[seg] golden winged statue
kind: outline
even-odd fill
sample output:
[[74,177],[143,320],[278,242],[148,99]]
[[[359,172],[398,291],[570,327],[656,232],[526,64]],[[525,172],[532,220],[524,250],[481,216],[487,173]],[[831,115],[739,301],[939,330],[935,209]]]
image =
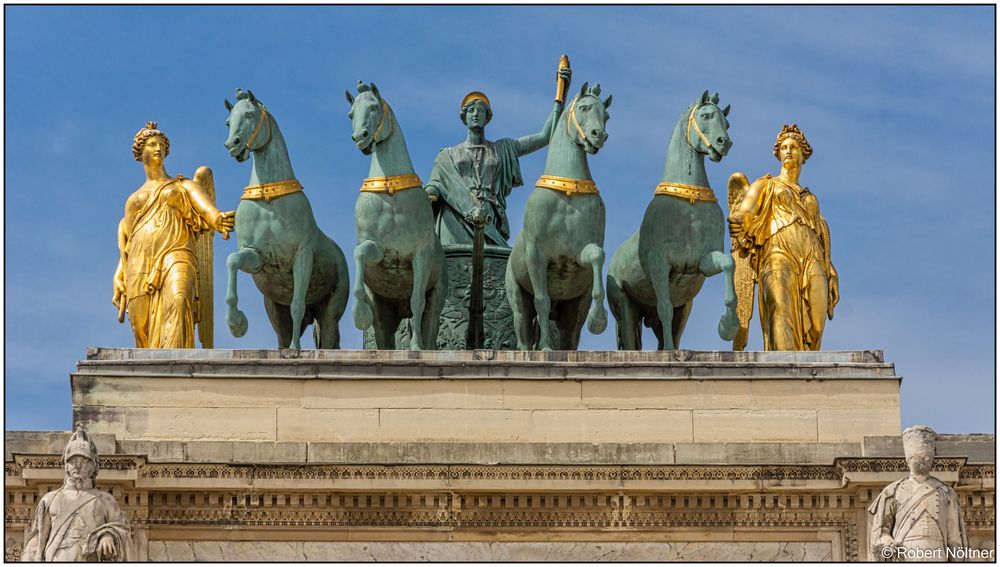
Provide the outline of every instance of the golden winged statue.
[[182,176],[170,177],[162,164],[169,151],[169,140],[154,122],[150,122],[133,137],[133,157],[143,163],[147,181],[126,200],[125,212],[118,229],[120,260],[114,278],[114,304],[118,309],[120,323],[127,312],[138,348],[194,348],[195,324],[202,348],[213,348],[213,329],[212,238],[216,230],[226,239],[234,227],[235,211],[221,212],[215,206],[214,180],[211,170],[204,166],[197,169],[193,180]]
[[832,319],[834,307],[839,302],[839,278],[830,258],[830,237],[828,224],[820,213],[817,198],[808,188],[798,185],[802,167],[812,153],[812,147],[796,124],[783,126],[772,152],[782,165],[778,176],[765,175],[751,184],[743,173],[737,172],[730,176],[728,187],[730,212],[729,224],[736,267],[735,280],[740,328],[734,341],[734,350],[741,350],[746,347],[749,321],[752,315],[754,290],[756,285],[765,350],[819,350],[826,319]]
[[[739,328],[733,342],[733,351],[744,351],[748,341],[749,323],[752,317],[756,275],[753,270],[750,249],[740,246],[736,238],[732,238],[732,253],[735,263],[734,286],[737,297],[737,315],[739,323]],[[746,176],[739,171],[730,176],[728,184],[728,200],[730,215],[734,213],[750,188],[750,184]]]

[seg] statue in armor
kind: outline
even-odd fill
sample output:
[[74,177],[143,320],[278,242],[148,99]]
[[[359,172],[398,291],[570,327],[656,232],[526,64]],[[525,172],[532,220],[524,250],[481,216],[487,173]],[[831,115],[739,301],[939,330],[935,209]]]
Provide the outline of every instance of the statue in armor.
[[111,494],[94,486],[99,464],[96,446],[80,423],[62,453],[66,476],[62,487],[43,496],[37,507],[26,537],[21,560],[35,562],[61,561],[66,562],[129,561],[134,555],[131,530],[125,515]]

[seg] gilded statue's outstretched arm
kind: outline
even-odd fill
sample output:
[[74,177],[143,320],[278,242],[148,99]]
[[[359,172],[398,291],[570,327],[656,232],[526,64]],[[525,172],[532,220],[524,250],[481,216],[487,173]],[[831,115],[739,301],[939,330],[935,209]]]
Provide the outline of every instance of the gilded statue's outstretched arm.
[[762,178],[753,182],[734,212],[729,216],[730,233],[738,242],[742,243],[745,230],[745,222],[756,213],[756,205],[762,191],[766,184],[766,179]]
[[222,212],[215,207],[199,183],[189,179],[182,179],[181,184],[187,191],[196,212],[207,221],[210,227],[226,236],[233,230],[235,222],[235,211]]

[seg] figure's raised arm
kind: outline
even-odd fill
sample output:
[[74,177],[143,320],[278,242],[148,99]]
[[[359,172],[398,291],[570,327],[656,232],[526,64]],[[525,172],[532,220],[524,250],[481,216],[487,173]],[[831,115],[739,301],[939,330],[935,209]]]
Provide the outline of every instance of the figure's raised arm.
[[572,72],[568,66],[560,68],[557,74],[557,83],[561,91],[554,102],[552,110],[542,128],[538,133],[525,136],[515,139],[519,156],[534,152],[548,144],[564,107],[564,98],[570,84]]

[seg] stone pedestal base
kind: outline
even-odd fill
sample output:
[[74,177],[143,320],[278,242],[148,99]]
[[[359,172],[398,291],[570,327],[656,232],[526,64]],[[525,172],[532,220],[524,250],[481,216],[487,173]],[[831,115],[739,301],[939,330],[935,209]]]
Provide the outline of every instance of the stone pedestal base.
[[[98,485],[112,492],[131,520],[142,559],[169,561],[213,560],[618,561],[869,560],[866,506],[884,486],[908,473],[899,442],[899,379],[878,351],[805,353],[647,352],[164,351],[92,349],[71,376],[75,419],[88,422],[102,455]],[[68,432],[7,432],[5,459],[5,556],[15,560],[38,498],[62,484],[61,452]],[[940,440],[934,475],[957,490],[973,548],[992,550],[995,533],[994,437],[946,435]]]
[[679,352],[357,351],[95,350],[72,376],[74,420],[88,422],[93,432],[114,434],[119,440],[254,441],[305,443],[644,443],[685,445],[678,451],[714,450],[708,443],[858,443],[867,435],[896,435],[900,429],[899,379],[876,352],[773,353]]

